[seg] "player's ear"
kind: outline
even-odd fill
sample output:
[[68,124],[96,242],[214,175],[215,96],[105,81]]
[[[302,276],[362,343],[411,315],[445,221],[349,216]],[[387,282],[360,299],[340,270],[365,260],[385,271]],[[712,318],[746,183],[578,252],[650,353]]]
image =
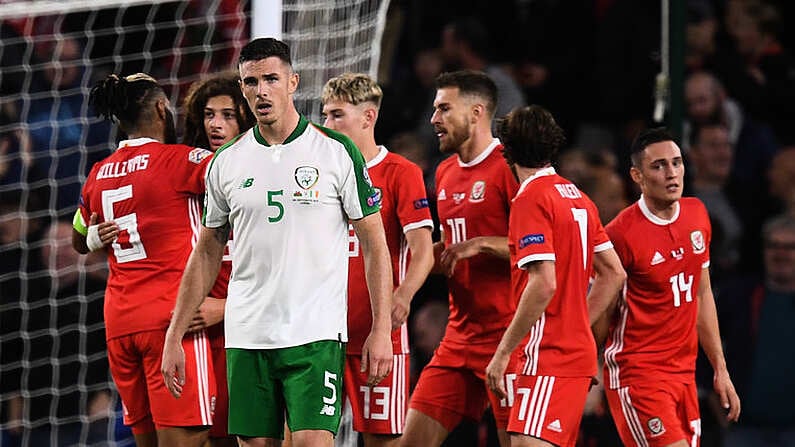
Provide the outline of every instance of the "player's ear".
[[640,185],[642,183],[643,177],[642,173],[641,172],[637,167],[633,166],[630,169],[630,176],[635,183]]
[[364,111],[364,127],[367,128],[374,127],[378,117],[378,110],[374,107],[367,107]]
[[296,91],[299,84],[300,78],[298,73],[293,72],[289,75],[288,84],[288,93],[292,94]]
[[483,119],[486,115],[486,111],[484,105],[479,103],[472,104],[471,113],[472,113],[471,118],[471,123],[474,124]]
[[163,120],[166,120],[167,112],[167,108],[168,106],[166,102],[166,99],[159,99],[155,104],[155,108],[159,118]]

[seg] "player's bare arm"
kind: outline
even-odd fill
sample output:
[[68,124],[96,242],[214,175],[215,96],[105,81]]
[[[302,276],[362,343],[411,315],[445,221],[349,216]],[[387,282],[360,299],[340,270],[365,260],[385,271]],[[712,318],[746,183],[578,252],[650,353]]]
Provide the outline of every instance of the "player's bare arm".
[[189,258],[181,280],[175,308],[165,339],[161,368],[165,383],[171,394],[178,398],[181,394],[185,378],[185,360],[181,342],[190,325],[194,315],[212,286],[219,272],[225,246],[229,236],[230,228],[226,226],[217,228],[210,228],[202,227],[200,233],[198,241]]
[[615,309],[615,304],[626,279],[626,273],[615,250],[611,248],[594,254],[593,265],[595,277],[587,297],[588,305],[589,320],[598,346],[602,346],[606,337],[609,326],[608,314],[610,309]]
[[703,350],[710,362],[714,371],[713,384],[714,389],[719,397],[721,405],[727,412],[727,420],[737,422],[741,409],[740,401],[728,372],[722,347],[717,317],[717,312],[711,287],[711,282],[708,268],[703,268],[698,291],[699,308],[698,306],[697,328],[699,341]]
[[480,236],[458,243],[452,244],[443,250],[439,258],[439,264],[442,272],[448,276],[452,276],[456,265],[459,260],[466,259],[482,253],[507,261],[510,260],[507,237],[503,236]]
[[405,235],[410,254],[410,261],[403,280],[393,293],[392,310],[392,329],[399,327],[406,321],[409,313],[411,301],[416,293],[423,284],[434,264],[433,246],[430,228],[423,227],[407,231]]
[[350,221],[359,240],[364,260],[366,281],[368,288],[373,316],[373,322],[371,330],[363,346],[362,353],[362,372],[368,371],[368,384],[374,385],[381,381],[391,370],[392,365],[391,324],[391,297],[393,288],[391,266],[387,244],[380,213],[374,213],[361,219]]
[[219,323],[223,320],[224,316],[226,300],[208,296],[203,301],[197,310],[188,328],[188,333],[199,331],[207,328]]
[[[92,213],[88,225],[88,234],[84,235],[73,229],[72,240],[72,244],[74,249],[81,254],[85,254],[111,244],[115,240],[119,233],[119,226],[113,221],[106,221],[101,223],[97,223],[98,218],[97,213]],[[88,238],[94,238],[95,242],[90,244]],[[89,245],[98,245],[96,248]],[[78,209],[77,213],[81,212]]]
[[519,301],[516,312],[509,326],[503,336],[486,370],[487,384],[491,390],[502,398],[507,397],[503,379],[511,354],[538,319],[554,296],[556,289],[555,261],[534,261],[527,265],[528,281]]

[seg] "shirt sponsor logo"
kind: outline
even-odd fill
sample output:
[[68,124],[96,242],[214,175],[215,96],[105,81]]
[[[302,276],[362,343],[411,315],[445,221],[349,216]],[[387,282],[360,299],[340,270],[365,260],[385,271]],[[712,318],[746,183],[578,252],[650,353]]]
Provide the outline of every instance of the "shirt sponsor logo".
[[247,179],[243,180],[239,186],[240,189],[247,188],[252,186],[254,181],[254,178],[245,178]]
[[466,193],[453,193],[453,196],[452,196],[455,203],[456,204],[460,204],[466,197]]
[[317,168],[310,166],[301,166],[296,168],[294,176],[297,183],[302,189],[307,190],[314,186],[317,182],[319,177],[319,172]]
[[188,156],[188,160],[193,163],[198,164],[203,160],[212,154],[212,152],[206,149],[200,148],[194,148],[189,152]]
[[694,253],[699,254],[704,253],[706,247],[704,238],[703,234],[700,230],[696,230],[690,233],[690,237]]
[[470,202],[478,202],[483,201],[485,197],[485,193],[486,185],[485,181],[476,181],[473,185],[471,190],[470,197]]
[[655,437],[665,433],[665,429],[663,423],[659,417],[653,417],[647,421],[647,425],[651,433],[651,437]]
[[423,198],[414,201],[414,208],[417,210],[427,208],[429,207],[429,203],[427,198]]
[[684,247],[681,247],[675,250],[671,250],[671,256],[677,260],[679,260],[683,259],[684,251],[685,251]]
[[664,257],[660,252],[656,251],[651,261],[651,265],[653,266],[665,262],[666,259]]
[[521,249],[533,244],[542,244],[546,241],[543,234],[530,234],[522,237],[519,241],[519,248]]

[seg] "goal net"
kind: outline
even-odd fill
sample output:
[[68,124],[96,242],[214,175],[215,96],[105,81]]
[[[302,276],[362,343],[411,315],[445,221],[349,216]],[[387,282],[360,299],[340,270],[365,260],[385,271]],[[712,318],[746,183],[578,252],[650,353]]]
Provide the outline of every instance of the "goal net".
[[[174,106],[180,105],[190,84],[206,75],[234,67],[239,50],[251,37],[252,8],[258,0],[32,0],[26,1],[0,0],[0,447],[54,445],[134,445],[120,421],[122,409],[107,367],[102,311],[107,267],[101,256],[79,257],[71,249],[71,218],[77,206],[80,189],[92,164],[108,155],[119,137],[113,126],[95,117],[86,100],[93,84],[110,73],[147,72],[160,81]],[[319,120],[319,94],[328,77],[347,71],[375,73],[388,0],[284,0],[282,6],[282,38],[291,46],[296,70],[301,74],[301,86],[295,102],[301,112]],[[260,0],[266,4],[277,0]]]

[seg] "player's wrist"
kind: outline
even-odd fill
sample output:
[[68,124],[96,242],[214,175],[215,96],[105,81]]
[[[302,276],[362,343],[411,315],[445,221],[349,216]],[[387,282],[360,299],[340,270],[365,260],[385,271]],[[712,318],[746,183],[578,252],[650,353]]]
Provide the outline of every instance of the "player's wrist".
[[88,249],[92,252],[102,248],[104,245],[98,232],[98,224],[94,224],[89,226],[87,230],[86,241],[86,245]]

